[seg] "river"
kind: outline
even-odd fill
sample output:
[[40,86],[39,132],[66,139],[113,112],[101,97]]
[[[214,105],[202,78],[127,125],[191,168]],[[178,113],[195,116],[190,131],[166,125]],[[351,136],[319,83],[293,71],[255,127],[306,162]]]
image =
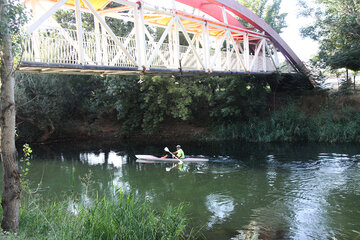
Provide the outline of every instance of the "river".
[[[161,156],[165,154],[163,150],[165,145],[152,145],[71,143],[51,145],[34,145],[28,178],[33,189],[41,182],[40,195],[51,200],[63,199],[71,193],[86,201],[92,201],[92,196],[109,194],[117,186],[126,192],[130,191],[147,200],[156,208],[160,209],[170,203],[174,205],[184,202],[188,204],[187,212],[191,218],[191,226],[201,227],[207,239],[231,239],[241,231],[248,233],[258,233],[262,239],[359,239],[360,233],[360,209],[360,147],[355,144],[342,144],[330,145],[303,143],[305,144],[249,144],[234,142],[223,142],[219,143],[182,144],[186,155],[195,157],[204,156],[211,159],[208,164],[187,164],[184,171],[175,168],[168,172],[166,168],[170,164],[137,164],[134,154],[149,154]],[[175,146],[168,144],[169,149],[175,151]]]

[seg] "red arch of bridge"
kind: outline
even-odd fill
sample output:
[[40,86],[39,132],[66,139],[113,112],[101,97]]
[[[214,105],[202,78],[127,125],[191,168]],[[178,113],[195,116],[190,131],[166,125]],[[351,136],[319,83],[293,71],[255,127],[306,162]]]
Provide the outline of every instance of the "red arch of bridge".
[[[247,8],[234,0],[196,0],[198,1],[190,0],[176,0],[176,1],[200,10],[205,13],[224,23],[225,23],[223,16],[222,8],[224,7],[225,9],[248,22],[261,31],[264,31],[275,45],[295,68],[299,71],[303,71],[308,72],[302,61],[298,57],[287,44],[274,29],[273,29],[263,20]],[[229,14],[227,14],[227,20],[229,25],[245,28],[236,18]]]

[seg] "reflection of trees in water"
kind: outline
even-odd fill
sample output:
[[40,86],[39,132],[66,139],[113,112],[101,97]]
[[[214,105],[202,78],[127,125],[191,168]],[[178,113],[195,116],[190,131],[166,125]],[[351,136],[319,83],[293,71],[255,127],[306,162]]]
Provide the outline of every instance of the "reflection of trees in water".
[[[121,165],[124,160],[123,158],[119,158],[121,163],[116,162],[113,158],[116,153],[108,150],[105,152],[101,150],[90,152],[85,152],[81,150],[59,151],[59,149],[50,148],[52,151],[42,149],[34,155],[30,169],[29,178],[35,187],[41,181],[43,184],[41,193],[53,199],[62,198],[69,194],[73,194],[81,199],[83,198],[84,184],[88,184],[89,193],[89,197],[96,197],[96,195],[103,196],[107,195],[113,188],[112,181],[114,174],[120,170],[114,164]],[[91,177],[88,182],[84,182],[89,172],[91,172]]]
[[248,143],[232,141],[227,142],[225,141],[223,142],[197,143],[199,145],[194,145],[186,146],[186,150],[189,147],[196,154],[202,154],[210,156],[222,156],[226,155],[239,156],[253,155],[258,156],[263,156],[272,155],[285,154],[291,157],[304,156],[304,154],[316,156],[322,152],[331,152],[351,154],[358,154],[358,145],[346,143],[347,144],[338,144],[316,143]]

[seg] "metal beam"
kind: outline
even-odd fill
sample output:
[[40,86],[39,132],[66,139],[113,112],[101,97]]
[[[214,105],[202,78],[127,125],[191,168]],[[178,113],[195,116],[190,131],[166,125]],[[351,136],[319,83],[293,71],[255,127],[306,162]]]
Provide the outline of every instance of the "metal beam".
[[[243,60],[240,54],[239,48],[238,47],[234,39],[233,38],[232,36],[231,39],[231,40],[233,44],[233,47],[235,50],[236,55],[241,64],[245,71],[247,69]],[[231,36],[231,33],[230,34]]]
[[169,24],[166,29],[163,33],[153,53],[150,57],[146,64],[148,64],[147,69],[149,69],[156,55],[157,55],[161,45],[164,41],[169,32],[170,31],[175,20],[176,19],[172,18],[169,23]]
[[106,30],[115,42],[125,54],[129,59],[132,63],[133,65],[137,66],[137,64],[135,60],[128,52],[121,42],[119,41],[117,37],[113,32],[109,26],[107,25],[105,21],[101,16],[95,9],[88,0],[83,0],[83,1],[93,14],[99,21],[101,24]]
[[217,45],[215,49],[215,54],[213,60],[213,61],[210,66],[211,71],[212,70],[217,60],[217,58],[220,52],[221,52],[220,50],[222,46],[224,41],[227,34],[224,34]]
[[197,59],[200,63],[205,70],[205,66],[200,57],[196,49],[193,44],[193,43],[188,34],[180,19],[179,20],[179,24],[182,30],[189,45],[193,51]]
[[146,68],[146,49],[144,25],[145,23],[144,18],[143,7],[141,2],[138,2],[138,7],[134,8],[134,28],[136,29],[135,36],[137,49],[138,63],[139,70]]
[[207,0],[214,4],[219,6],[223,6],[229,11],[233,13],[237,16],[243,19],[261,31],[264,31],[270,38],[274,43],[280,50],[290,61],[299,71],[308,71],[304,64],[288,45],[280,36],[277,32],[273,29],[263,20],[247,8],[235,0]]
[[51,8],[45,13],[36,21],[27,29],[27,34],[29,35],[31,34],[45,21],[63,5],[68,1],[66,0],[61,0],[58,2]]
[[78,49],[79,60],[78,58],[79,64],[85,65],[84,64],[84,54],[83,37],[83,33],[81,16],[80,5],[80,0],[75,0],[75,11],[76,25],[77,33]]
[[259,55],[259,53],[261,49],[263,42],[262,40],[258,45],[255,51],[255,54],[250,67],[250,72],[251,72],[255,63],[256,62]]

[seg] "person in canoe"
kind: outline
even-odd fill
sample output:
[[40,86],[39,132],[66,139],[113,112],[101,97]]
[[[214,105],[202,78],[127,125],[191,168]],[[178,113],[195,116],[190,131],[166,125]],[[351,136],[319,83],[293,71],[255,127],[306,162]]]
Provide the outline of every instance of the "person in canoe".
[[177,150],[178,151],[172,153],[177,155],[173,155],[173,158],[175,158],[175,156],[179,159],[183,159],[185,158],[184,151],[182,150],[180,145],[178,145],[176,146]]
[[185,156],[184,152],[179,144],[178,146],[177,144],[176,149],[177,147],[177,151],[172,153],[172,157],[175,158],[179,159],[179,162],[178,163],[174,163],[172,168],[176,167],[181,171],[185,171],[185,165],[183,161],[180,160],[185,158]]

